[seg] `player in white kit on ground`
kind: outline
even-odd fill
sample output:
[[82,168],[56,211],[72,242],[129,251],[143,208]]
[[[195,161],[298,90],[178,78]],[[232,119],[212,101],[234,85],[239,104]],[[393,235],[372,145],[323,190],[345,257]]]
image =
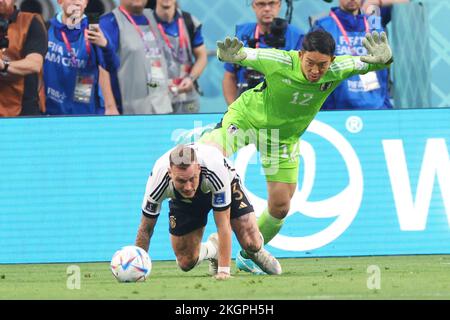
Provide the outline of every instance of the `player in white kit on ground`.
[[[184,271],[188,271],[192,269],[204,260],[210,260],[210,272],[218,279],[226,279],[230,277],[231,252],[231,230],[234,231],[240,244],[255,264],[268,274],[280,275],[282,271],[279,263],[263,246],[263,240],[258,228],[253,208],[242,188],[239,177],[228,161],[216,147],[195,143],[188,145],[180,145],[170,150],[156,161],[151,174],[148,180],[142,206],[142,217],[136,240],[136,245],[148,251],[151,237],[161,209],[161,205],[164,199],[169,199],[169,229],[173,249],[176,256],[178,266]],[[201,243],[208,214],[212,208],[218,232],[210,235],[207,242]]]

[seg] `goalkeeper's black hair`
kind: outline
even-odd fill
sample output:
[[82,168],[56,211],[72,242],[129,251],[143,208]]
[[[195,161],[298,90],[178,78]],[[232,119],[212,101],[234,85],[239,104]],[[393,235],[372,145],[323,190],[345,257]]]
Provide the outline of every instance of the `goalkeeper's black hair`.
[[320,53],[325,55],[334,56],[336,45],[334,39],[330,33],[322,29],[316,29],[316,30],[308,32],[305,36],[302,43],[302,50],[310,52],[316,51]]

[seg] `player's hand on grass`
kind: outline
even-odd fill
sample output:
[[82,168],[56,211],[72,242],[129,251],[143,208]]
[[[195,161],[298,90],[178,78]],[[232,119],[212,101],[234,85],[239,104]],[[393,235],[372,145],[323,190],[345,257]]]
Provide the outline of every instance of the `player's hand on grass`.
[[366,35],[364,40],[363,38],[363,45],[367,50],[369,54],[365,56],[361,56],[360,60],[367,63],[374,64],[388,64],[392,58],[392,51],[389,45],[386,33],[384,32],[379,33],[373,30],[372,34],[368,33]]
[[217,280],[225,280],[233,277],[228,273],[222,272],[217,273],[214,277]]
[[226,37],[224,41],[217,41],[217,56],[219,60],[228,62],[233,63],[239,62],[245,59],[247,55],[244,50],[242,50],[243,46],[243,42],[238,39],[235,36],[232,40],[230,37]]

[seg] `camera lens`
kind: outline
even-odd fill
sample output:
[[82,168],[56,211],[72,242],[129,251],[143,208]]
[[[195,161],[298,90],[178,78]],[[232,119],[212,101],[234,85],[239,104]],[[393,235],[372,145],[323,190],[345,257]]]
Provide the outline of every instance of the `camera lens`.
[[270,29],[270,33],[268,37],[267,38],[266,43],[270,46],[276,48],[280,48],[284,47],[286,42],[285,35],[288,24],[286,20],[281,18],[274,18],[271,24]]

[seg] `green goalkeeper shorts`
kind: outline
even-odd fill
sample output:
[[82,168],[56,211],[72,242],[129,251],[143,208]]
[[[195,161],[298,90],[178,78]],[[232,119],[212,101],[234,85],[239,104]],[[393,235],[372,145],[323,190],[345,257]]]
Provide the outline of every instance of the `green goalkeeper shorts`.
[[224,116],[220,124],[213,130],[204,134],[198,141],[202,143],[212,143],[221,147],[227,157],[235,153],[240,149],[250,144],[254,144],[260,153],[261,162],[267,181],[274,182],[293,183],[297,183],[298,179],[299,163],[299,143],[300,141],[298,137],[280,140],[278,129],[258,129],[253,126],[240,115],[238,111],[233,110],[229,110]]

